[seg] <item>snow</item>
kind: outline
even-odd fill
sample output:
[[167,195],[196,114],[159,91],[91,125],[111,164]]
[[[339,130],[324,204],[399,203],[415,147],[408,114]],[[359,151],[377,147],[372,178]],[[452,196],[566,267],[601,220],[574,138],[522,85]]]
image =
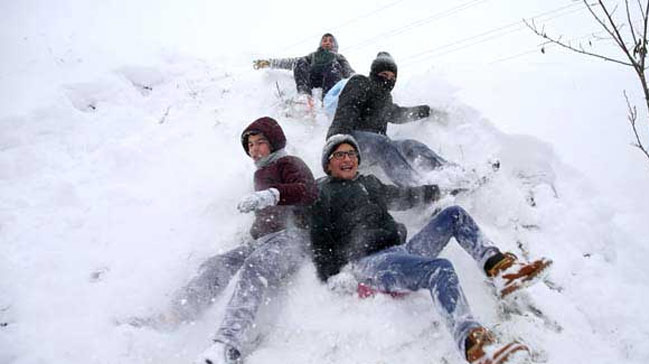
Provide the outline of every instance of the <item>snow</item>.
[[[346,3],[335,1],[317,17],[296,0],[278,4],[245,1],[224,9],[222,4],[206,1],[87,2],[74,0],[1,2],[0,6],[0,40],[5,48],[0,69],[0,314],[0,363],[189,363],[208,345],[231,291],[226,291],[201,320],[168,333],[114,324],[116,319],[162,311],[171,293],[189,279],[205,258],[238,245],[253,219],[236,211],[238,199],[252,189],[253,164],[240,147],[239,135],[246,125],[263,114],[278,118],[287,135],[289,152],[301,156],[319,177],[320,151],[329,122],[322,113],[311,121],[287,117],[276,93],[277,84],[289,97],[295,92],[289,72],[252,70],[250,60],[257,57],[302,55],[312,50],[321,33],[332,30],[355,70],[365,74],[377,50],[389,50],[401,68],[393,98],[402,105],[426,103],[449,113],[445,122],[422,121],[389,128],[392,137],[419,139],[449,159],[486,174],[488,160],[501,160],[502,169],[474,194],[441,201],[440,205],[459,204],[469,211],[498,245],[519,255],[551,257],[555,262],[549,280],[527,290],[530,300],[547,316],[547,322],[531,315],[503,318],[499,304],[473,261],[455,245],[443,253],[454,262],[474,313],[501,336],[522,338],[535,349],[535,361],[554,363],[648,363],[649,315],[646,311],[649,197],[647,161],[631,147],[622,88],[639,101],[632,74],[619,67],[554,51],[489,63],[536,47],[538,40],[523,31],[424,62],[411,62],[408,56],[570,3],[563,1],[531,1],[515,5],[487,1]],[[317,282],[313,266],[308,262],[285,290],[271,297],[259,316],[260,337],[246,363],[322,363],[463,362],[424,291],[397,300],[381,296],[364,300],[332,292]],[[410,31],[385,33],[419,18],[473,2],[469,8]],[[550,26],[580,36],[593,25],[572,14],[551,21]],[[413,233],[433,210],[433,206],[396,215]],[[384,36],[367,45],[354,47],[379,34]]]

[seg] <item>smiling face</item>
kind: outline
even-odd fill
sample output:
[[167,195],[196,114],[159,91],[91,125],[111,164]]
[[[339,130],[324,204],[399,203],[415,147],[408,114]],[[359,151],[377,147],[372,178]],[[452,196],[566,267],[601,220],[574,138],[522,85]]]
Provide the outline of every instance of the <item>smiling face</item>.
[[261,134],[248,135],[248,154],[255,162],[271,154],[271,148],[270,144],[264,135],[260,133]]
[[331,176],[336,178],[350,180],[356,176],[358,167],[358,157],[356,151],[351,144],[342,143],[333,151],[329,157],[328,167],[328,171]]

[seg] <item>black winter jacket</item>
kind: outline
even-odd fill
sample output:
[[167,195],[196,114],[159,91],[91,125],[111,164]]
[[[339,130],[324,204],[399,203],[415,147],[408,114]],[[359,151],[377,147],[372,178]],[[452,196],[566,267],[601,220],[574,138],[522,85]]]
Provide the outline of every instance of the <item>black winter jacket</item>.
[[428,116],[430,108],[426,105],[422,105],[411,107],[402,107],[393,103],[390,91],[382,89],[376,81],[363,75],[355,75],[348,81],[340,95],[335,115],[326,138],[336,134],[350,134],[353,130],[366,131],[385,135],[388,122],[399,124],[417,120]]
[[435,184],[415,187],[398,187],[381,183],[379,179],[372,175],[360,175],[352,180],[344,180],[331,177],[325,177],[318,180],[319,196],[312,209],[311,220],[311,231],[313,258],[320,279],[326,281],[329,277],[338,273],[343,266],[352,261],[392,246],[405,242],[406,230],[404,225],[396,222],[387,210],[406,210],[418,204],[431,202],[439,198],[439,189]]

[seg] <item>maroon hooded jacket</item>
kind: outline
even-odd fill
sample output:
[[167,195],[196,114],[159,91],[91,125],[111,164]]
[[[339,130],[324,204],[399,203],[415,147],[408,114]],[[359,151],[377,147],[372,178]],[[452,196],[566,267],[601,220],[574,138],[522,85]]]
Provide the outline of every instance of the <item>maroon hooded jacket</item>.
[[[300,158],[293,156],[284,156],[267,165],[257,169],[254,175],[255,192],[275,187],[280,193],[280,199],[277,205],[255,211],[256,217],[250,231],[251,235],[256,239],[267,234],[283,230],[291,224],[299,228],[306,228],[309,220],[308,211],[308,206],[315,202],[318,192],[312,173],[308,167]],[[284,148],[286,144],[286,138],[283,131],[277,122],[269,117],[263,117],[254,121],[243,131],[241,139],[244,150],[248,155],[248,136],[252,133],[262,133],[269,142],[273,153]]]

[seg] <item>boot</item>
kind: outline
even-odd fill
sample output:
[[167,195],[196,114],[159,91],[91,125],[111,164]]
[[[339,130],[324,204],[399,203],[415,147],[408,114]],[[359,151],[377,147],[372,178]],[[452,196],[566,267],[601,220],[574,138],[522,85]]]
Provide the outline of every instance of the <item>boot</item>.
[[466,353],[466,358],[469,363],[476,364],[515,364],[528,362],[529,356],[529,348],[516,340],[504,345],[496,344],[496,341],[492,333],[483,327],[476,327],[469,332],[465,341]]
[[552,261],[546,258],[542,258],[529,263],[525,263],[519,262],[516,256],[510,252],[504,254],[500,254],[490,259],[497,258],[498,262],[492,263],[488,260],[485,269],[487,274],[492,280],[497,290],[498,295],[502,298],[522,288],[527,287],[543,279],[547,274]]

